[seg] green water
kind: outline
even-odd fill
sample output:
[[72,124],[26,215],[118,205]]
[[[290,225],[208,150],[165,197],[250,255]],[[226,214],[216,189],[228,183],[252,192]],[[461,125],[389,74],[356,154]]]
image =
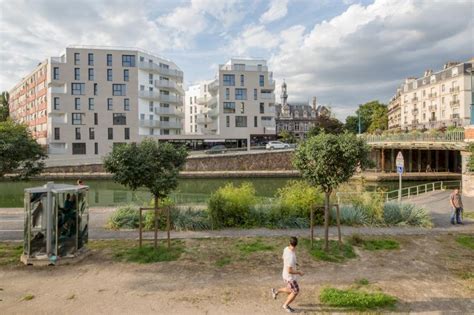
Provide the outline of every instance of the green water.
[[[292,178],[227,178],[223,179],[180,179],[177,191],[173,193],[172,198],[177,204],[200,203],[205,202],[211,193],[229,181],[237,185],[241,183],[251,181],[254,185],[256,190],[256,194],[261,197],[274,197],[277,189],[283,187]],[[134,193],[123,186],[110,180],[87,180],[84,184],[89,186],[90,190],[88,196],[90,206],[112,206],[131,202],[139,204],[151,201],[151,195],[144,190],[140,190]],[[0,181],[0,208],[15,207],[23,207],[23,197],[24,189],[44,185],[47,181],[20,181],[14,182]],[[366,189],[371,190],[378,188],[383,188],[387,190],[393,190],[398,188],[398,182],[382,182],[378,183],[365,183]],[[405,182],[403,186],[410,186],[417,185],[424,182],[412,182]],[[65,183],[74,184],[76,181],[68,181],[58,180],[57,183]]]

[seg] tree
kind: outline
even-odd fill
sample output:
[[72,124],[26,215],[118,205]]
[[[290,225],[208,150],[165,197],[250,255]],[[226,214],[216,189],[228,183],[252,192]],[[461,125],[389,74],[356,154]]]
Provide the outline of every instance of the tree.
[[18,124],[9,119],[5,120],[7,121],[0,122],[0,177],[3,177],[7,174],[12,174],[12,179],[27,179],[32,176],[40,174],[44,166],[44,160],[47,156],[42,146],[35,141],[25,125]]
[[[135,143],[116,146],[111,153],[104,158],[104,167],[106,171],[113,174],[113,180],[129,188],[134,191],[141,187],[145,187],[150,191],[154,198],[155,223],[157,219],[158,205],[159,200],[166,198],[178,185],[178,175],[185,163],[187,155],[187,150],[183,147],[176,147],[169,143],[159,143],[151,139],[146,139],[138,144]],[[169,232],[169,208],[168,211],[168,248],[170,243]]]
[[361,133],[368,132],[375,132],[377,129],[382,131],[388,129],[388,109],[386,105],[381,103],[377,101],[371,101],[359,106],[356,112],[356,116],[349,116],[346,118],[346,122],[345,126],[347,130],[353,133],[358,133],[359,119],[360,116]]
[[290,143],[296,143],[297,141],[297,139],[294,134],[289,132],[290,131],[284,130],[280,132],[278,136],[283,142]]
[[316,136],[310,138],[306,141],[301,143],[296,149],[293,164],[300,172],[303,178],[310,184],[314,186],[319,186],[325,195],[324,211],[325,239],[325,250],[328,250],[328,243],[330,195],[340,184],[346,182],[353,176],[356,171],[357,167],[364,169],[372,164],[369,159],[370,149],[363,139],[361,139],[354,135],[347,132],[343,134],[337,135],[322,133]]
[[329,116],[320,116],[316,121],[314,126],[311,127],[308,132],[308,137],[316,136],[322,132],[328,133],[331,134],[339,134],[343,132],[344,130],[344,124],[337,119]]
[[0,96],[0,122],[5,121],[6,121],[9,116],[9,93],[6,91],[4,91]]

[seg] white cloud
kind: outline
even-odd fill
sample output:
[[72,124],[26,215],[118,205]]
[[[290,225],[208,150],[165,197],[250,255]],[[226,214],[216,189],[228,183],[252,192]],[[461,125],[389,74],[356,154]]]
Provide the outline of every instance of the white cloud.
[[266,12],[264,12],[260,18],[260,22],[264,24],[276,21],[286,16],[288,12],[288,4],[289,0],[272,0],[268,9]]
[[319,23],[306,32],[304,26],[293,26],[280,33],[278,37],[281,43],[273,54],[269,62],[278,81],[286,80],[291,100],[305,101],[315,94],[321,102],[332,103],[333,108],[341,115],[348,112],[358,104],[373,99],[387,100],[402,81],[404,77],[420,75],[423,69],[430,68],[440,69],[445,61],[456,59],[467,60],[473,53],[469,38],[473,38],[474,23],[470,14],[472,7],[471,1],[454,1],[404,0],[400,1],[376,0],[373,4],[366,6],[355,4],[349,7],[346,11],[330,20]]
[[252,51],[259,50],[268,50],[274,48],[279,44],[280,40],[277,36],[275,36],[271,33],[262,25],[249,25],[243,30],[241,34],[232,41],[230,45],[230,55],[242,55],[247,54]]

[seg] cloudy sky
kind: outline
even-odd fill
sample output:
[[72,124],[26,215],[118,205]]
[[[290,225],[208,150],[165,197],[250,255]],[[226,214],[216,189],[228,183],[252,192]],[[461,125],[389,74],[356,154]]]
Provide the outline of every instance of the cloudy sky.
[[306,101],[315,95],[320,103],[329,104],[340,119],[353,112],[357,104],[376,99],[387,102],[403,79],[408,76],[420,76],[425,69],[438,69],[448,60],[464,61],[474,57],[474,0],[249,0],[245,1],[229,0],[39,0],[0,0],[0,90],[8,90],[40,61],[49,56],[58,56],[67,45],[116,45],[142,48],[174,60],[184,71],[186,85],[213,77],[219,64],[234,56],[261,57],[268,59],[279,87],[283,79],[287,82],[291,101]]

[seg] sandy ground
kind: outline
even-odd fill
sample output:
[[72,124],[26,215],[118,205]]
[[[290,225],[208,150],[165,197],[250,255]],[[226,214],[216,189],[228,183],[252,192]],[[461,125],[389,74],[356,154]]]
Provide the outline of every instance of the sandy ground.
[[[281,238],[262,238],[266,242],[273,243],[275,250],[238,256],[229,264],[218,268],[215,260],[226,254],[238,239],[184,240],[187,250],[178,261],[144,265],[129,263],[115,262],[111,257],[108,250],[94,249],[86,260],[77,264],[52,267],[0,266],[0,314],[218,314],[283,314],[281,296],[276,302],[270,298],[270,288],[281,285],[281,250],[286,240]],[[474,251],[460,246],[454,239],[454,235],[425,235],[421,236],[396,236],[402,247],[398,250],[370,252],[357,248],[358,257],[342,263],[314,261],[302,247],[298,251],[299,264],[306,274],[299,280],[302,291],[293,306],[301,313],[308,314],[335,311],[320,304],[318,298],[319,292],[323,286],[347,287],[353,284],[356,279],[367,278],[373,288],[379,288],[388,294],[396,296],[399,300],[395,312],[443,313],[474,313],[474,288],[473,271]],[[21,300],[28,294],[35,295],[32,300]],[[466,279],[462,276],[470,272],[472,277]]]

